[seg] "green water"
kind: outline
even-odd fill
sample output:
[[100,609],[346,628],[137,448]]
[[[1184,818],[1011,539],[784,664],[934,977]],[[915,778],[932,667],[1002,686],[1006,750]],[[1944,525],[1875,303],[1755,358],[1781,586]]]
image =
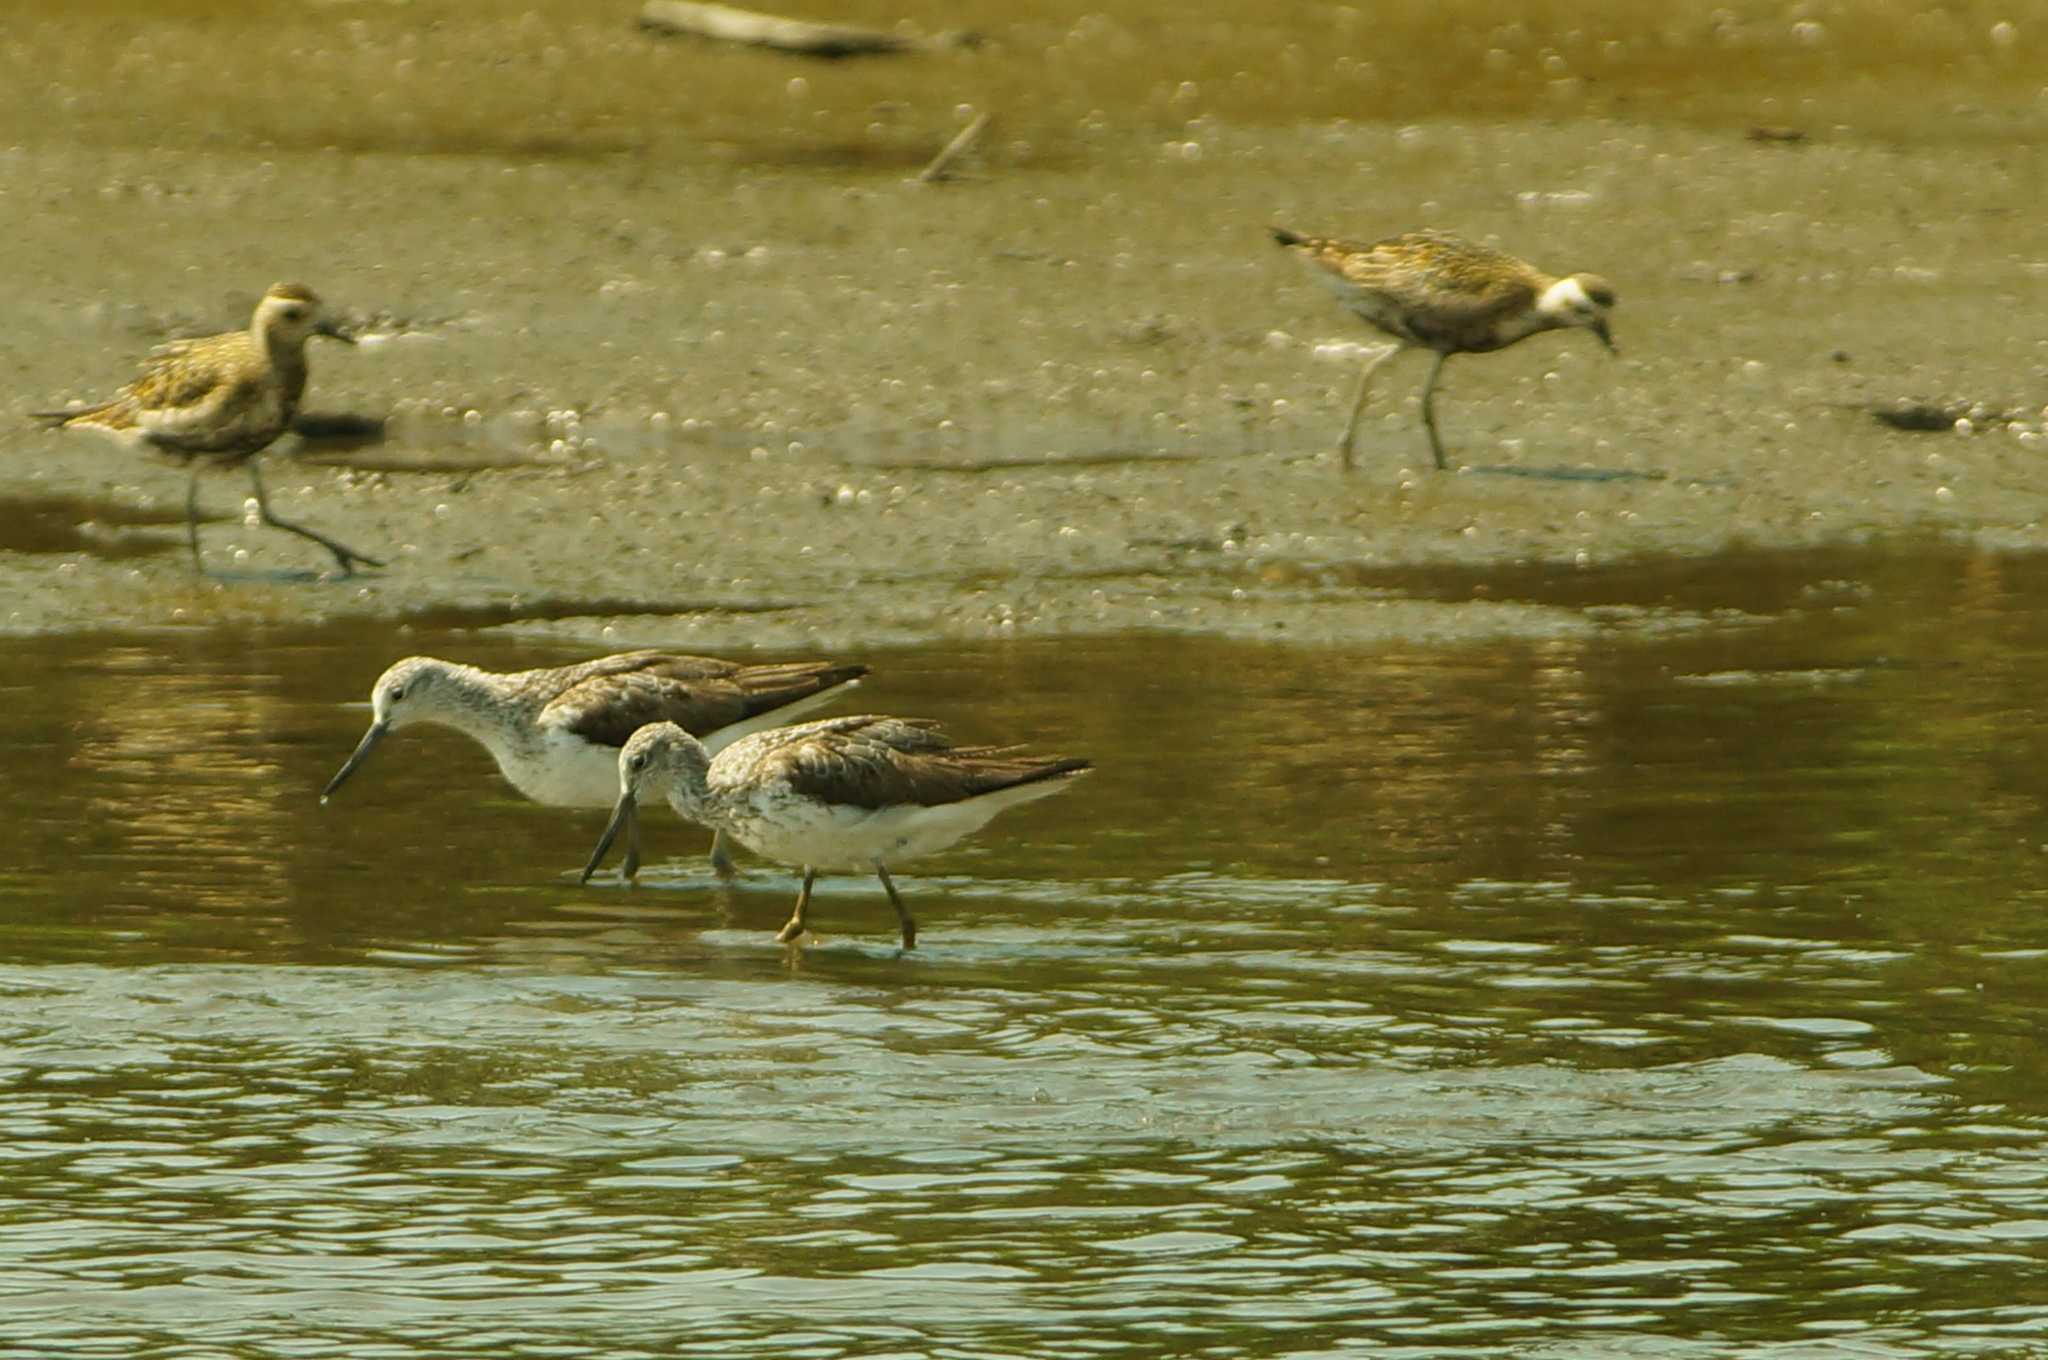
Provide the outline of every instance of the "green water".
[[409,730],[324,810],[315,794],[360,733],[369,680],[403,651],[517,666],[572,654],[498,633],[276,629],[14,639],[0,654],[1,815],[12,843],[0,901],[0,1355],[1474,1356],[1896,1356],[2033,1353],[2048,1325],[2048,1094],[2039,1014],[2048,955],[2039,695],[2048,690],[2048,562],[1928,550],[1738,558],[1598,573],[1384,576],[1371,589],[1564,605],[1603,625],[1589,637],[1449,649],[1315,650],[1145,636],[877,652],[859,707],[943,717],[965,739],[1012,738],[1094,756],[1101,768],[1073,792],[1006,817],[965,848],[899,872],[924,934],[903,956],[878,885],[842,877],[821,883],[815,944],[794,956],[774,944],[795,879],[759,863],[730,891],[710,878],[697,830],[652,821],[646,886],[573,882],[603,817],[527,806],[454,734]]

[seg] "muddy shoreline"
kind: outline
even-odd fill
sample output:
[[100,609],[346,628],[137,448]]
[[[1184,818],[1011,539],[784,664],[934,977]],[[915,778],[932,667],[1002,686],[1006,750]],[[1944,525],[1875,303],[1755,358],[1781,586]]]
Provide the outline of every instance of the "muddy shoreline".
[[[495,25],[446,6],[244,6],[236,45],[213,22],[159,14],[130,39],[168,78],[109,86],[67,55],[123,21],[94,4],[36,24],[7,61],[47,67],[0,111],[0,195],[24,210],[0,433],[0,627],[23,631],[361,617],[515,627],[567,638],[762,647],[1150,629],[1323,641],[1535,635],[1612,625],[1576,610],[1501,601],[1496,583],[1536,564],[1600,571],[1642,561],[1936,538],[2023,552],[2043,547],[2042,414],[2048,262],[2032,212],[2043,183],[2044,93],[2022,75],[2034,27],[1902,15],[1950,57],[1902,89],[1886,35],[1800,30],[1736,6],[1743,40],[1659,30],[1652,7],[1611,6],[1573,27],[1522,8],[1474,52],[1515,77],[1423,109],[1407,82],[1357,74],[1366,36],[1326,33],[1327,15],[1245,28],[1242,67],[1215,67],[1224,34],[1157,29],[1144,10],[1060,30],[970,6],[946,20],[995,34],[990,47],[953,58],[830,65],[649,39],[618,18],[547,4]],[[387,420],[382,442],[266,454],[276,508],[391,562],[352,580],[321,579],[318,550],[240,521],[246,481],[224,473],[203,487],[209,578],[194,577],[181,545],[182,473],[84,439],[37,432],[25,412],[118,385],[152,342],[236,323],[273,278],[312,282],[382,343],[314,351],[311,407]],[[1618,285],[1617,362],[1582,335],[1545,336],[1448,366],[1437,410],[1459,471],[1435,473],[1415,415],[1420,357],[1385,372],[1348,477],[1330,455],[1366,334],[1264,239],[1269,221],[1364,237],[1431,223],[1493,240],[1552,269],[1597,268]],[[1903,397],[1986,402],[2019,418],[1963,432],[1887,428],[1864,408]],[[963,183],[920,187],[907,179],[979,107],[1000,121]],[[229,61],[233,96],[179,105],[209,60]],[[1470,599],[1416,590],[1414,575],[1465,572]],[[1716,51],[1744,53],[1718,88],[1697,78]],[[1751,140],[1755,124],[1798,126],[1804,141]]]

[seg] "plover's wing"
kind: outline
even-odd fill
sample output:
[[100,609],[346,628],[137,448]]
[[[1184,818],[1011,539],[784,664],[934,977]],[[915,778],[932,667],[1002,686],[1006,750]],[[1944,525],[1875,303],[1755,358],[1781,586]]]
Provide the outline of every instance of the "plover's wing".
[[1419,327],[1426,321],[1429,330],[1458,330],[1490,324],[1497,319],[1532,307],[1547,278],[1522,260],[1446,233],[1415,232],[1381,241],[1343,256],[1327,265],[1348,283],[1378,293],[1403,311]]
[[138,376],[111,399],[70,409],[32,412],[30,417],[57,426],[72,424],[96,426],[113,430],[135,430],[143,411],[164,408],[183,408],[205,399],[210,381],[201,378],[213,366],[203,357],[196,365],[188,356],[217,338],[173,340],[154,347],[140,365]]
[[279,432],[279,406],[259,374],[214,371],[203,374],[188,371],[133,396],[135,426],[153,441],[166,446],[200,451],[239,448],[252,442],[265,444]]

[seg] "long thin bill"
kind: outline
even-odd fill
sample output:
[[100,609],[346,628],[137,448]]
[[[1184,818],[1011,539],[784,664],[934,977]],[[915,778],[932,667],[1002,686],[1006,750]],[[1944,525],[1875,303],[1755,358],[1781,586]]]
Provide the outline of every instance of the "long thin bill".
[[621,793],[613,812],[592,854],[583,871],[579,882],[586,884],[598,868],[621,830],[636,824],[637,804],[634,794],[629,790]]
[[390,730],[389,724],[373,722],[351,755],[326,785],[321,794],[320,800],[323,806],[335,792],[355,771]]

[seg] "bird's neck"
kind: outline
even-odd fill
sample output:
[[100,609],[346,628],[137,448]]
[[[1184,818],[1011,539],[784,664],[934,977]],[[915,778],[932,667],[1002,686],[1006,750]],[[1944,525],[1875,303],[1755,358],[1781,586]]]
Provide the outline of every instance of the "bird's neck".
[[515,677],[501,676],[466,665],[448,664],[436,686],[436,704],[429,720],[454,728],[487,747],[502,764],[505,757],[524,754],[534,745],[533,718],[542,705],[511,682]]
[[673,810],[687,820],[716,827],[723,821],[725,810],[708,788],[708,761],[685,761],[674,770],[668,790],[668,799]]
[[273,366],[278,369],[303,373],[305,369],[305,337],[288,338],[269,327],[260,324],[251,326],[251,339],[259,352],[265,354]]

